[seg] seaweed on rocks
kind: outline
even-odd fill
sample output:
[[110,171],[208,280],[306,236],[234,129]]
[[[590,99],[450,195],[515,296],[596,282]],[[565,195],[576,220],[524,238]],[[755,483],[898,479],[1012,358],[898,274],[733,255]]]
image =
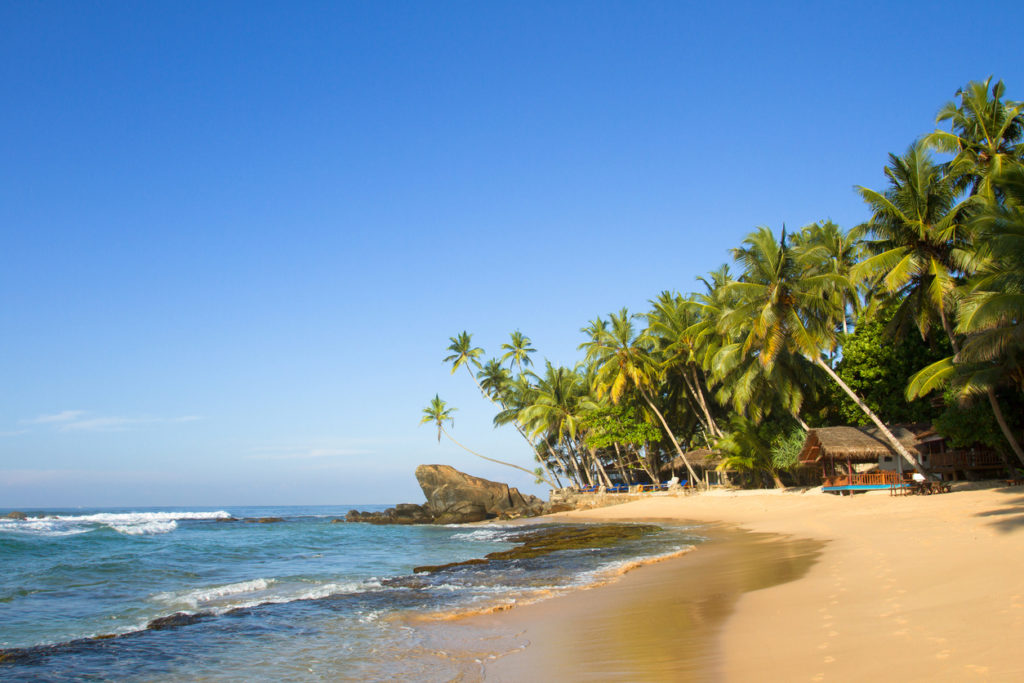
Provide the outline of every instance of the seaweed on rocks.
[[492,561],[527,559],[539,557],[561,550],[603,548],[659,531],[661,527],[654,525],[624,524],[597,524],[593,525],[561,526],[529,530],[511,537],[510,541],[518,543],[516,547],[487,554],[484,559],[476,559],[439,565],[420,566],[413,569],[414,573],[435,573],[462,566],[487,564]]

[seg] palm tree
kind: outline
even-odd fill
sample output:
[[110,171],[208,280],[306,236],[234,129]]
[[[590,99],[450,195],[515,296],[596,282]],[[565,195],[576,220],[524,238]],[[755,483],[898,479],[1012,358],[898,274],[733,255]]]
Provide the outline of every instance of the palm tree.
[[433,423],[438,428],[438,443],[442,434],[462,449],[484,460],[516,469],[533,476],[538,480],[546,482],[553,487],[557,487],[554,482],[544,476],[542,470],[530,471],[518,465],[491,458],[478,453],[468,448],[454,439],[444,426],[445,422],[453,426],[453,413],[457,409],[448,407],[446,403],[436,395],[423,410],[423,416],[419,424]]
[[477,380],[472,368],[481,369],[479,358],[484,354],[484,349],[472,346],[472,335],[464,331],[455,337],[450,338],[451,344],[447,347],[451,354],[443,359],[443,362],[452,364],[451,374],[455,374],[460,367],[464,366],[483,396],[494,402]]
[[[837,225],[830,220],[805,226],[794,238],[794,250],[799,261],[808,269],[810,274],[832,273],[841,276],[845,281],[850,279],[851,271],[858,261],[861,249],[861,241],[865,230],[864,226],[857,226],[845,232]],[[844,335],[849,333],[849,312],[856,319],[860,311],[860,299],[845,286],[827,295],[838,297],[841,310],[841,328]]]
[[690,399],[700,409],[694,411],[703,426],[712,437],[721,437],[722,433],[711,413],[704,389],[707,383],[702,377],[703,373],[697,360],[698,354],[694,332],[695,310],[681,295],[663,291],[656,300],[650,301],[653,310],[646,314],[649,326],[643,335],[650,339],[660,358],[661,370],[667,379],[681,379]]
[[823,359],[823,352],[834,350],[836,343],[836,322],[841,312],[835,298],[822,295],[849,286],[840,275],[831,273],[808,276],[787,243],[785,229],[779,242],[768,228],[761,227],[744,240],[743,247],[733,250],[734,257],[745,268],[741,280],[730,283],[725,288],[736,297],[736,306],[724,312],[719,322],[724,333],[737,332],[742,340],[744,354],[753,354],[764,368],[769,369],[785,354],[802,355],[825,372],[858,406],[876,425],[896,452],[919,471],[924,471],[920,463],[895,437],[878,417],[835,372]]
[[[576,442],[584,412],[595,407],[588,399],[585,386],[577,370],[563,367],[557,367],[546,361],[544,377],[538,377],[531,403],[519,411],[518,418],[534,438],[546,434],[550,435],[555,443],[564,446],[566,453],[566,461],[574,471],[578,482],[592,485],[591,468],[581,458]],[[609,483],[598,462],[595,470]]]
[[657,417],[688,471],[691,481],[699,481],[695,473],[662,413],[655,405],[652,393],[654,382],[659,375],[657,366],[647,350],[638,341],[628,312],[624,307],[618,315],[610,314],[610,325],[591,325],[583,330],[593,335],[591,340],[580,345],[581,349],[586,349],[587,360],[595,363],[597,370],[595,385],[599,397],[608,394],[614,404],[618,404],[629,387],[635,388],[649,408]]
[[955,93],[961,103],[949,101],[940,109],[936,122],[950,121],[951,132],[937,130],[923,140],[933,149],[955,155],[949,165],[950,173],[958,190],[969,189],[971,193],[991,199],[996,199],[997,188],[992,183],[993,178],[1021,160],[1023,150],[1020,144],[1024,135],[1024,102],[1003,101],[1005,86],[1001,80],[992,85],[992,75],[983,82],[972,81]]
[[532,361],[528,355],[536,351],[531,345],[531,340],[518,330],[510,334],[510,343],[503,343],[501,348],[507,352],[501,357],[501,362],[510,361],[509,367],[515,364],[521,374],[524,366],[532,365]]
[[895,330],[905,332],[910,321],[914,321],[922,337],[926,338],[936,323],[940,323],[954,344],[952,322],[955,305],[954,292],[963,275],[957,264],[967,259],[969,242],[964,224],[966,202],[957,202],[955,189],[939,167],[919,142],[911,147],[903,157],[892,155],[885,170],[890,186],[884,193],[860,187],[858,191],[874,212],[866,227],[875,238],[864,243],[867,258],[853,268],[852,275],[858,281],[873,280],[879,285],[879,295],[894,298],[900,302],[893,320]]
[[911,377],[907,389],[908,400],[924,395],[936,388],[950,384],[962,396],[985,394],[1002,433],[1019,460],[1024,465],[1024,451],[1007,422],[996,395],[996,388],[1007,385],[1024,391],[1024,237],[1024,167],[1018,166],[1004,172],[995,178],[996,186],[1006,198],[1002,205],[992,200],[972,222],[976,232],[975,251],[972,258],[975,274],[964,287],[958,314],[958,332],[967,338],[961,348],[954,346],[955,355],[932,364]]

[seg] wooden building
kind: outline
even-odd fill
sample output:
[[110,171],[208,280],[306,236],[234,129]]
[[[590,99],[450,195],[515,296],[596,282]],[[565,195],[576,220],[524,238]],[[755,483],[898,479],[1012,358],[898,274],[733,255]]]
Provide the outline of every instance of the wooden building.
[[[904,473],[911,473],[914,468],[899,455],[876,427],[837,426],[809,430],[799,458],[800,464],[807,467],[821,467],[824,491],[837,492],[889,488],[904,481]],[[977,478],[994,475],[1006,466],[998,454],[983,448],[948,450],[944,438],[926,425],[903,425],[888,427],[902,445],[915,456],[926,470],[944,479]]]
[[[728,486],[732,484],[733,471],[719,469],[724,460],[720,452],[707,449],[698,449],[685,453],[686,457],[692,467],[705,486]],[[660,473],[663,480],[677,475],[682,480],[689,480],[689,474],[682,458],[678,456],[661,468]],[[692,486],[701,482],[690,482]]]

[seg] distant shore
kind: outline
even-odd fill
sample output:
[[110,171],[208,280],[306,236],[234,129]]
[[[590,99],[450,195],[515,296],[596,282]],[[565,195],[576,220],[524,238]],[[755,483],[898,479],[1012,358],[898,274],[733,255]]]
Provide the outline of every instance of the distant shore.
[[894,497],[877,493],[841,498],[814,492],[744,492],[651,498],[612,507],[553,515],[552,520],[708,522],[711,541],[688,555],[637,569],[616,583],[495,614],[468,618],[460,629],[516,632],[527,647],[485,664],[487,681],[550,680],[851,680],[868,676],[889,680],[1021,680],[1024,668],[1018,649],[1024,618],[1024,488],[977,488],[927,497]]

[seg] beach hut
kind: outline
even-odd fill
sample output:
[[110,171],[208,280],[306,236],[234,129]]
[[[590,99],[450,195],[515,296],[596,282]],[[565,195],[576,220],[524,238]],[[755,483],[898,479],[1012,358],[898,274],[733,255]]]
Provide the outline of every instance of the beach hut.
[[[903,473],[914,469],[890,445],[888,441],[876,427],[835,426],[809,430],[799,457],[800,465],[807,467],[821,467],[823,490],[831,492],[859,491],[888,488],[903,481]],[[997,454],[982,448],[947,450],[945,439],[927,425],[891,425],[889,429],[905,448],[913,454],[926,469],[948,479],[982,474],[1003,468],[1002,460]]]
[[[705,486],[727,486],[732,484],[731,475],[736,473],[731,470],[718,470],[724,459],[720,452],[708,449],[697,449],[686,453],[686,457],[692,467]],[[681,479],[688,479],[688,472],[682,458],[678,456],[663,466],[660,472],[663,479],[678,475]],[[690,482],[694,485],[699,482]]]

